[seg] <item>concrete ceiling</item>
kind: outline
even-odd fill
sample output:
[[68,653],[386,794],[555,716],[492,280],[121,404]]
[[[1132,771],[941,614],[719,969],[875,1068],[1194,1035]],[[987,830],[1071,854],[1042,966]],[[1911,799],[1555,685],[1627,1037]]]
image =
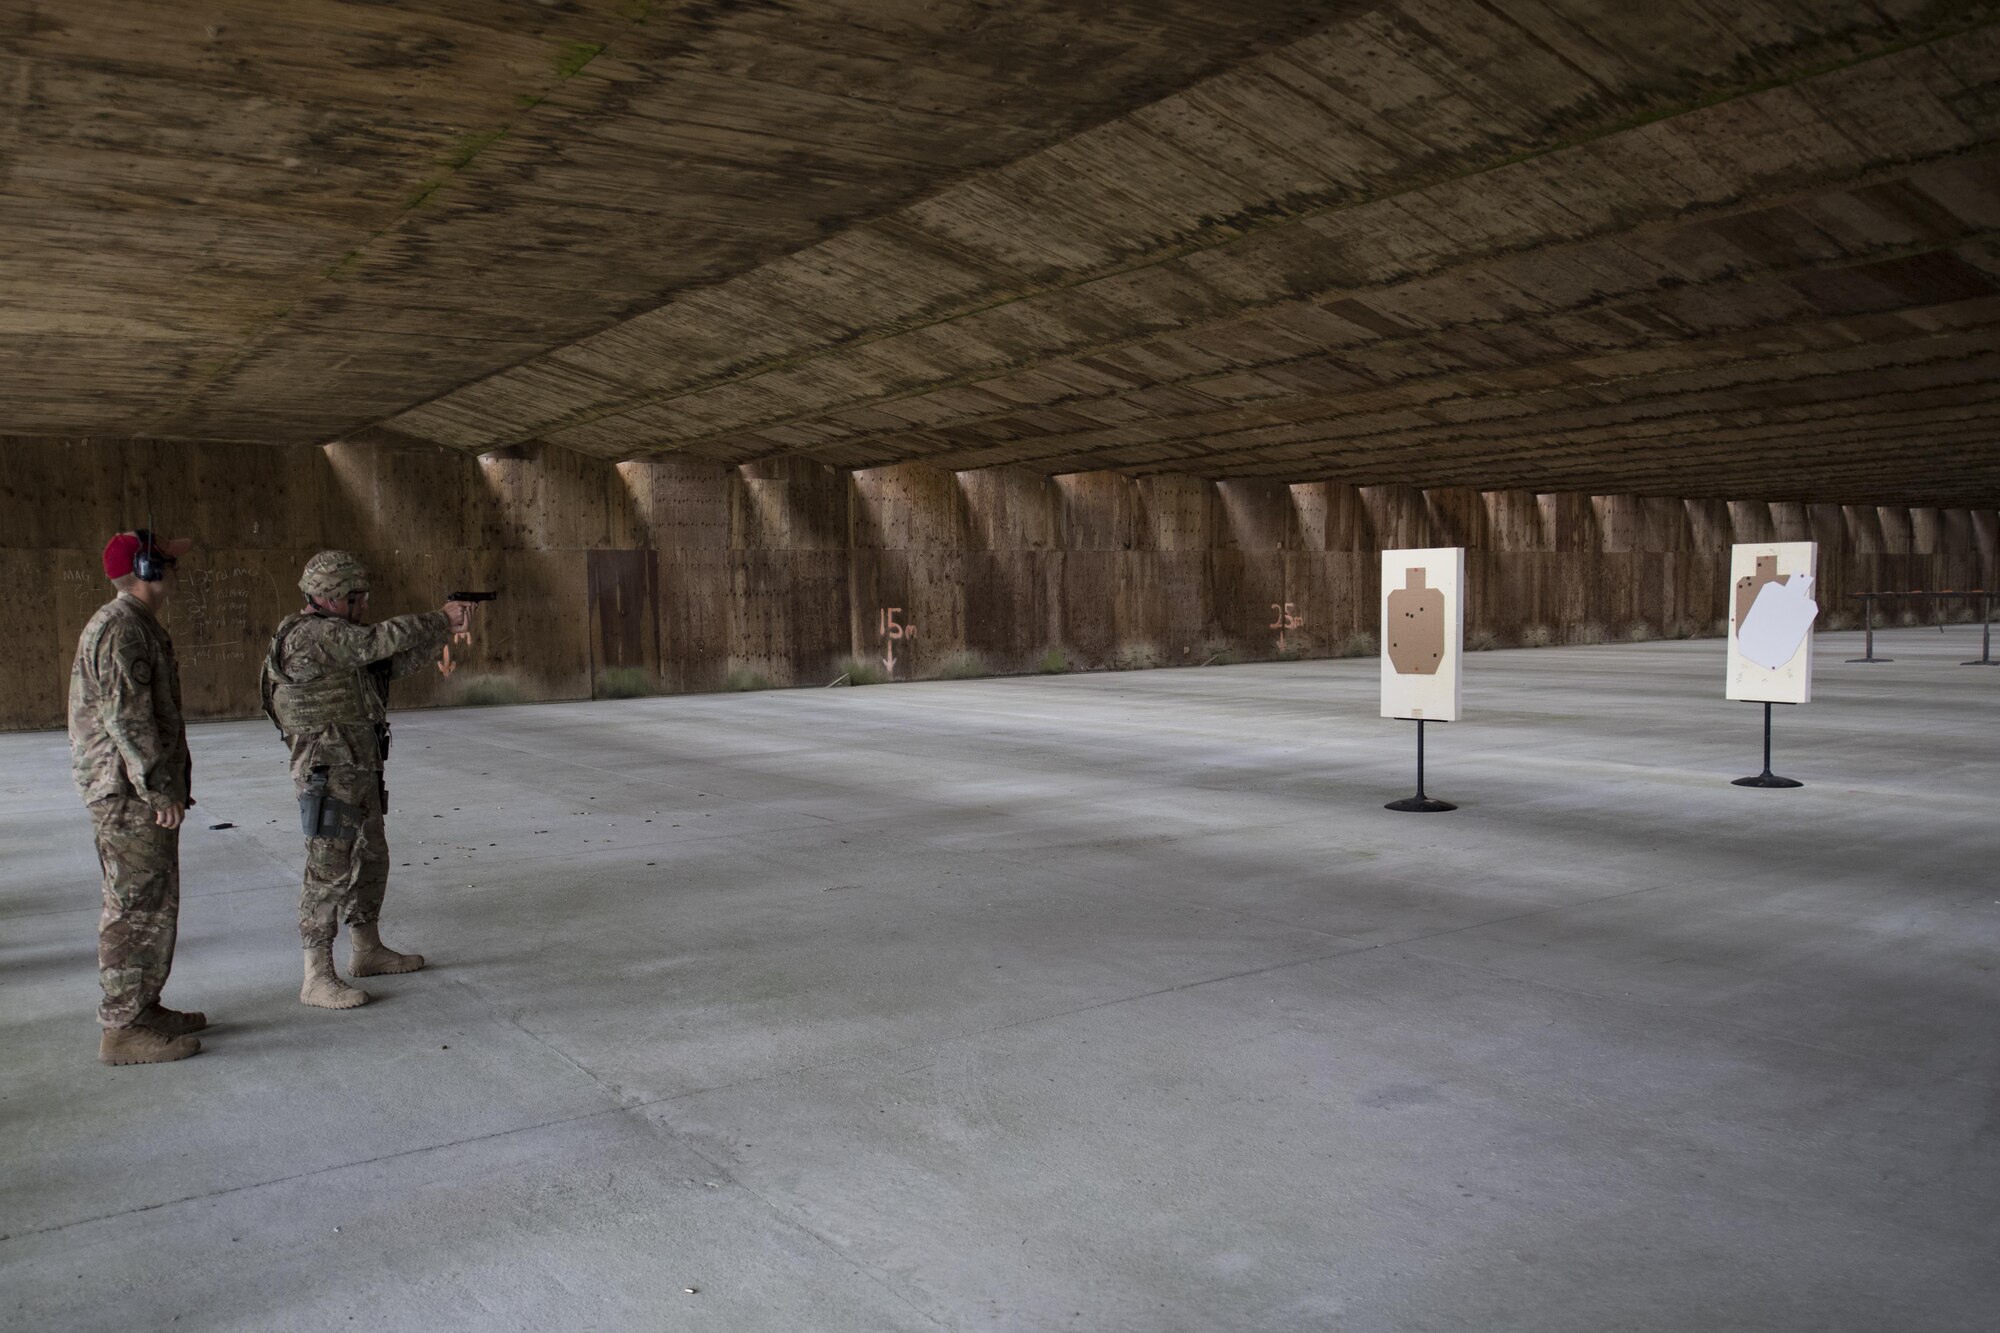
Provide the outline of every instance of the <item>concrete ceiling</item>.
[[732,462],[789,453],[854,467],[902,460],[1588,491],[1948,504],[2000,504],[2000,4],[1901,0],[1359,0],[1340,3],[843,0],[833,3],[463,0],[239,6],[127,0],[0,7],[0,230],[0,431],[317,443],[366,429],[480,451],[537,440],[612,459],[664,453]]

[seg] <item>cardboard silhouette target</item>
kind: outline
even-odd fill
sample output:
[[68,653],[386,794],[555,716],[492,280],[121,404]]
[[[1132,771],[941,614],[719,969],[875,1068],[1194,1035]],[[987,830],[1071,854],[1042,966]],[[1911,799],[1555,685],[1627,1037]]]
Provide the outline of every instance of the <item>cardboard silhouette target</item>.
[[1404,587],[1389,591],[1386,600],[1386,648],[1396,674],[1434,674],[1441,664],[1446,645],[1445,618],[1445,597],[1440,590],[1428,586],[1426,569],[1419,565],[1405,568]]
[[1726,698],[1736,700],[1797,704],[1809,702],[1811,690],[1812,627],[1819,608],[1814,595],[1818,544],[1810,542],[1736,544],[1732,549],[1731,588]]
[[1464,548],[1422,548],[1381,552],[1381,714],[1385,717],[1442,721],[1456,720],[1460,710],[1460,667],[1463,637]]

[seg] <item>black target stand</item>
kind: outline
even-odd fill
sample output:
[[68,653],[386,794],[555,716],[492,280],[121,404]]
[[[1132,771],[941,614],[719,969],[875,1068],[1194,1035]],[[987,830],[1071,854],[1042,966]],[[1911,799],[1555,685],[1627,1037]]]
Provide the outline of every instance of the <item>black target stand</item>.
[[1992,594],[1982,591],[1978,594],[1982,599],[1982,658],[1960,663],[1964,665],[2000,665],[2000,660],[1992,657],[1991,631],[1992,627]]
[[1798,788],[1804,785],[1801,781],[1776,775],[1771,771],[1772,702],[1764,702],[1764,712],[1763,771],[1757,775],[1733,780],[1732,785],[1760,788]]
[[1417,790],[1415,796],[1387,803],[1384,808],[1392,811],[1429,813],[1451,811],[1458,808],[1455,804],[1427,797],[1424,788],[1424,719],[1417,718]]

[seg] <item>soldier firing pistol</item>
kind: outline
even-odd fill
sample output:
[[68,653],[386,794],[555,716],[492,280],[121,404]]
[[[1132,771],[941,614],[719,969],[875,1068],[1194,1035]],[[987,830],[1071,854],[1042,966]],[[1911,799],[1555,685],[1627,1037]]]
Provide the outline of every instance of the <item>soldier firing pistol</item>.
[[308,604],[278,626],[263,667],[263,705],[289,746],[307,851],[299,919],[304,955],[303,1004],[343,1010],[365,1004],[369,995],[339,978],[333,966],[331,947],[343,915],[350,932],[350,972],[354,977],[415,971],[423,966],[423,956],[396,952],[381,943],[378,925],[390,869],[385,830],[387,795],[383,772],[391,741],[386,706],[389,682],[431,665],[452,640],[469,641],[475,603],[497,595],[454,593],[440,610],[366,623],[370,576],[358,558],[346,551],[321,551],[307,563],[299,584]]

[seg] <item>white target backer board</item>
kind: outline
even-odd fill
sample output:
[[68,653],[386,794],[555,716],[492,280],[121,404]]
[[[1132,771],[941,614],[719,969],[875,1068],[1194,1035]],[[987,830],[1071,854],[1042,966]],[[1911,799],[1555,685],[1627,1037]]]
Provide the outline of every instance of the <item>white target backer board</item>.
[[1465,548],[1422,548],[1381,552],[1381,716],[1390,718],[1453,721],[1459,717],[1464,614]]
[[1726,609],[1729,628],[1726,697],[1731,700],[1797,704],[1808,702],[1811,694],[1812,628],[1818,609],[1815,589],[1818,544],[1811,542],[1745,543],[1733,545]]

